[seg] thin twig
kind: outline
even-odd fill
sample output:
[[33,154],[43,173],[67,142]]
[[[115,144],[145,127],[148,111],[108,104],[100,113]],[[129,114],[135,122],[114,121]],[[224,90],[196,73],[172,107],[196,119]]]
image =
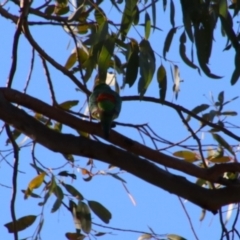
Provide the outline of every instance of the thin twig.
[[35,51],[33,47],[32,50],[32,55],[30,67],[29,73],[27,79],[25,86],[23,90],[23,91],[25,94],[29,85],[33,70],[35,57]]
[[6,131],[7,135],[11,142],[13,146],[14,152],[14,162],[12,180],[12,185],[13,191],[12,198],[10,204],[10,208],[13,225],[14,233],[14,239],[17,240],[18,240],[18,233],[16,223],[16,219],[15,206],[17,191],[17,179],[19,160],[19,149],[11,132],[10,129],[9,125],[6,125]]
[[53,86],[52,81],[50,75],[50,73],[48,69],[47,64],[44,58],[40,55],[40,56],[42,60],[43,67],[45,71],[45,76],[46,74],[47,81],[51,95],[52,103],[53,106],[56,106],[57,104],[56,98],[55,95]]

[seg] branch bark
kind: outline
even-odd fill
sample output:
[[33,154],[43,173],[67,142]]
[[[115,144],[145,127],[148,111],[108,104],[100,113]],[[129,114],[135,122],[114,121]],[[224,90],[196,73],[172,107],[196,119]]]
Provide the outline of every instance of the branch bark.
[[[0,93],[0,119],[11,125],[40,144],[53,151],[65,154],[72,154],[97,159],[103,162],[117,166],[146,181],[171,193],[175,194],[188,200],[197,205],[214,213],[222,206],[231,203],[235,203],[240,201],[240,185],[235,185],[229,186],[219,189],[206,189],[188,181],[186,178],[172,174],[161,169],[154,164],[147,160],[139,157],[135,154],[128,151],[123,150],[112,145],[108,145],[103,143],[94,141],[83,137],[79,137],[69,134],[62,134],[51,129],[45,126],[29,115],[24,111],[14,106],[6,100],[4,96],[8,93],[15,93],[18,97],[24,96],[15,91],[8,89],[1,89]],[[85,122],[85,124],[88,124],[97,128],[97,124]],[[78,120],[79,125],[85,121]]]
[[[138,142],[124,136],[117,132],[112,130],[110,134],[109,141],[113,144],[122,148],[132,153],[152,161],[152,162],[163,165],[163,166],[177,170],[195,177],[207,180],[214,183],[218,183],[226,185],[232,185],[232,182],[222,178],[223,172],[240,172],[240,164],[238,163],[219,164],[207,169],[200,168],[194,164],[183,161],[176,158],[157,151],[150,148]],[[28,108],[38,113],[40,113],[48,117],[64,124],[74,129],[96,135],[103,138],[101,127],[100,129],[99,124],[87,121],[82,120],[74,116],[69,114],[62,110],[51,106],[37,99],[26,94],[24,94],[16,90],[4,88],[0,88],[0,91],[9,102],[13,102]]]

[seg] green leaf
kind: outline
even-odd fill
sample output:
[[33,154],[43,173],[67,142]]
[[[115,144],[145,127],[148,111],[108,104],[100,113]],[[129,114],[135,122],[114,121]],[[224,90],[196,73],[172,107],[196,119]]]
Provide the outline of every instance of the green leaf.
[[35,165],[31,163],[30,164],[31,166],[39,172],[42,173],[44,172],[47,176],[47,173],[41,168],[36,165]]
[[199,160],[199,158],[196,154],[196,153],[189,151],[176,151],[178,152],[174,152],[173,155],[177,157],[183,158],[185,160],[189,162],[194,162]]
[[167,236],[168,240],[188,240],[178,235],[174,234],[168,234]]
[[73,67],[77,60],[77,57],[75,52],[74,52],[72,53],[71,53],[67,60],[67,62],[65,64],[65,68],[69,69]]
[[68,100],[70,101],[66,101],[58,105],[63,109],[66,110],[68,110],[77,105],[78,105],[79,101],[77,100]]
[[108,34],[108,22],[106,21],[104,21],[99,27],[96,33],[92,33],[89,37],[84,43],[85,45],[89,45],[92,46],[103,41],[107,38]]
[[81,4],[68,18],[68,22],[77,21],[80,19],[82,14],[83,14],[84,8],[84,4]]
[[31,180],[26,191],[25,190],[25,194],[24,199],[27,199],[29,195],[31,195],[33,189],[36,189],[40,187],[44,180],[44,178],[46,174],[47,173],[43,172]]
[[70,154],[62,154],[63,156],[67,161],[74,162],[74,159],[72,155]]
[[194,39],[192,29],[192,24],[190,16],[192,14],[190,13],[191,9],[189,6],[189,2],[187,1],[185,1],[181,0],[180,2],[181,4],[183,17],[183,21],[185,29],[185,32],[186,30],[188,36],[192,43],[193,41],[194,43]]
[[64,5],[66,4],[62,4],[60,5],[56,5],[54,11],[55,14],[58,15],[63,15],[68,13],[70,9],[69,6]]
[[72,174],[67,172],[68,171],[62,171],[58,173],[59,176],[72,177],[70,178],[77,179],[76,174]]
[[222,17],[227,18],[228,12],[228,7],[227,0],[220,0],[219,3],[219,15],[224,16]]
[[226,149],[234,156],[235,156],[235,153],[233,151],[231,146],[219,135],[215,133],[212,133],[213,138],[218,142],[220,146],[224,147]]
[[44,197],[44,201],[37,204],[40,206],[43,206],[47,201],[50,196],[54,191],[57,185],[56,184],[55,178],[53,174],[51,180],[51,181],[48,185],[48,187],[49,185],[48,190]]
[[136,6],[138,1],[136,0],[125,0],[126,4],[123,12],[122,17],[120,31],[122,40],[124,40],[128,32],[129,31],[135,17],[133,14],[133,12]]
[[141,77],[139,80],[138,87],[138,91],[141,97],[143,96],[152,80],[154,72],[155,72],[155,56],[150,44],[148,41],[148,40],[143,39],[140,43],[139,45],[140,49],[139,63],[140,67],[140,73]]
[[160,100],[163,101],[165,100],[167,88],[167,78],[166,71],[163,65],[161,64],[162,65],[158,68],[157,73],[157,80],[159,84],[159,86],[160,92],[159,90],[160,96]]
[[211,54],[213,37],[213,30],[215,29],[208,28],[204,28],[200,26],[201,27],[195,27],[194,35],[195,37],[195,44],[197,52],[198,61],[201,68],[206,75],[210,78],[216,79],[223,78],[221,77],[211,73],[211,72],[207,65]]
[[[204,111],[209,108],[209,105],[207,104],[202,104],[197,106],[191,110],[193,113],[197,114],[203,111]],[[191,118],[191,117],[189,114],[186,120],[188,122]]]
[[62,201],[64,197],[62,189],[57,185],[55,189],[54,188],[54,193],[57,198],[55,202],[54,203],[53,208],[52,206],[51,212],[53,213],[59,209],[62,203]]
[[234,85],[238,80],[240,76],[240,62],[239,64],[240,58],[240,48],[239,46],[235,55],[235,69],[232,75],[231,81],[231,85]]
[[211,158],[208,160],[214,163],[226,163],[232,160],[230,157],[226,156],[222,156],[222,157]]
[[111,58],[113,55],[114,48],[115,44],[114,38],[112,37],[108,37],[104,42],[100,53],[98,59],[98,67],[100,82],[105,82],[106,78],[107,71],[110,66],[110,62]]
[[151,0],[152,2],[151,1],[152,7],[152,13],[153,25],[153,29],[155,29],[156,25],[156,1],[155,0]]
[[223,111],[225,112],[221,112],[220,115],[231,116],[236,116],[239,114],[237,112],[233,111]]
[[90,211],[88,205],[81,201],[80,200],[77,206],[77,218],[80,220],[82,229],[85,233],[89,233],[91,230],[91,216]]
[[132,40],[130,44],[130,48],[131,48],[130,52],[130,56],[127,62],[127,67],[126,72],[125,83],[130,85],[129,86],[131,88],[136,80],[138,74],[139,60],[139,52],[138,43],[133,40]]
[[172,28],[168,33],[164,43],[163,54],[164,58],[166,58],[166,54],[169,50],[173,39],[173,37],[176,32],[177,28]]
[[44,12],[45,14],[50,15],[54,13],[55,5],[49,5],[45,8]]
[[221,19],[222,28],[223,28],[225,32],[232,44],[232,45],[236,51],[238,51],[238,47],[239,45],[237,37],[233,29],[233,27],[232,18],[230,14],[228,12],[227,18],[226,18],[221,15],[219,15],[220,21]]
[[199,68],[186,56],[186,47],[185,45],[186,41],[186,37],[185,30],[180,37],[180,41],[179,50],[180,55],[185,64],[186,64],[190,67],[194,69],[198,69],[199,72]]
[[66,238],[69,240],[83,240],[86,236],[82,234],[78,233],[71,233],[69,232],[65,234]]
[[138,25],[139,21],[139,19],[140,15],[139,17],[140,13],[138,7],[139,6],[135,6],[132,14],[134,16],[133,21],[134,25]]
[[75,188],[71,185],[67,184],[66,184],[62,182],[63,187],[64,186],[68,193],[69,193],[74,197],[75,197],[80,200],[83,200],[84,198],[82,194]]
[[[22,190],[20,191],[24,193],[24,195],[27,194],[32,197],[35,198],[41,198],[41,196],[32,192],[30,194],[29,190]],[[26,193],[26,191],[27,191],[27,192]]]
[[111,213],[101,204],[99,202],[93,201],[88,201],[88,204],[92,211],[105,223],[109,223],[109,222],[112,217]]
[[171,0],[170,5],[170,21],[173,28],[175,27],[174,16],[175,18],[175,7],[173,1],[174,0]]
[[97,23],[100,25],[104,23],[107,19],[105,14],[103,10],[102,9],[98,7],[98,9],[97,7],[94,13],[95,18]]
[[224,91],[221,91],[218,96],[218,100],[220,103],[221,106],[224,102]]
[[116,179],[121,181],[122,182],[126,183],[126,181],[122,178],[117,175],[118,174],[106,173],[109,175],[115,178]]
[[147,11],[145,14],[145,38],[148,39],[150,35],[151,27],[151,20],[149,15]]
[[33,224],[36,219],[37,216],[33,215],[30,215],[22,217],[17,220],[16,219],[15,225],[15,229],[14,228],[14,224],[15,223],[11,222],[8,223],[3,225],[8,229],[9,234],[10,233],[14,233],[15,230],[18,232],[23,230],[27,228]]

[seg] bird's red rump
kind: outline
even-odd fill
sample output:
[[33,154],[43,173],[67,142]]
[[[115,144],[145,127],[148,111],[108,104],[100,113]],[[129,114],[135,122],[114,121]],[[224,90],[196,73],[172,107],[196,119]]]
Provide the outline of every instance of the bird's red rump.
[[98,95],[97,100],[98,101],[100,102],[106,100],[111,101],[115,103],[116,99],[115,99],[114,95],[106,93],[102,93]]

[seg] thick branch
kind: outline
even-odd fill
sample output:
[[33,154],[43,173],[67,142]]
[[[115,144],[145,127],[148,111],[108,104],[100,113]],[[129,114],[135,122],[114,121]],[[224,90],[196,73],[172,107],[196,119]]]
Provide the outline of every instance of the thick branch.
[[[130,152],[148,159],[154,162],[162,165],[202,179],[227,185],[231,183],[227,180],[220,177],[224,172],[240,172],[240,164],[236,163],[224,164],[215,165],[214,167],[207,169],[200,168],[193,164],[178,159],[159,152],[143,145],[124,136],[112,130],[110,136],[108,140],[112,143]],[[98,124],[92,122],[84,121],[69,114],[64,111],[57,108],[51,106],[39,100],[28,95],[12,89],[0,88],[0,93],[4,94],[4,96],[8,101],[16,103],[26,107],[64,124],[74,129],[103,137],[101,129]]]
[[113,146],[98,142],[82,137],[77,137],[70,134],[62,134],[50,129],[23,111],[12,105],[0,94],[0,118],[4,121],[25,134],[34,140],[52,151],[59,152],[66,154],[71,154],[93,158],[117,166],[142,179],[165,190],[189,200],[199,206],[215,213],[222,206],[234,202],[240,202],[240,186],[231,186],[215,190],[206,189],[199,186],[188,181],[184,178],[176,175],[171,174],[159,168],[152,163],[136,156],[136,155]]

